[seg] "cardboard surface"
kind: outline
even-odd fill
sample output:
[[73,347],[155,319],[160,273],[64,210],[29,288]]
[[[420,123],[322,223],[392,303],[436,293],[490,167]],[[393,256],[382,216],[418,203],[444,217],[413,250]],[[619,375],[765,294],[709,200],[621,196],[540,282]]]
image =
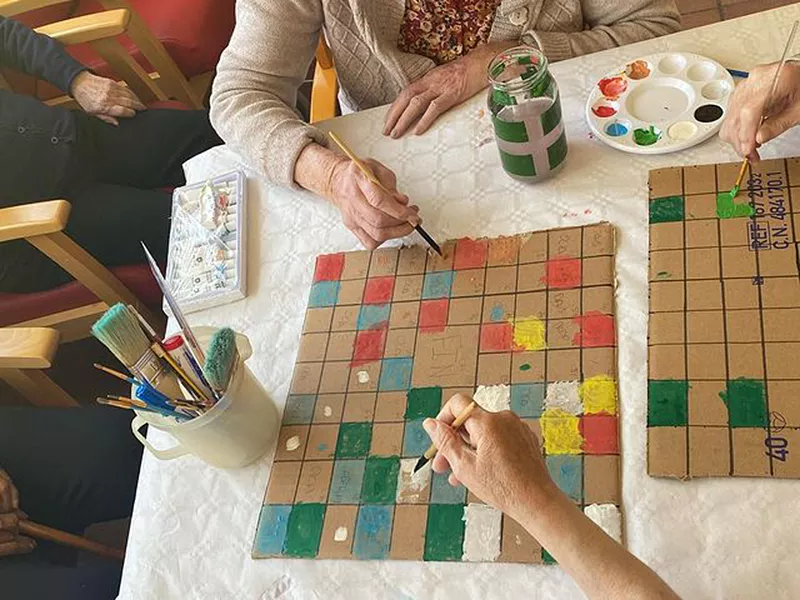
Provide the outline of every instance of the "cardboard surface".
[[650,172],[650,267],[648,471],[651,475],[683,478],[744,476],[800,478],[800,458],[796,444],[800,443],[800,361],[796,360],[800,337],[800,280],[796,234],[800,199],[793,186],[800,186],[800,158],[765,160],[749,167],[739,196],[732,203],[727,195],[738,173],[739,163],[664,169]]
[[[436,416],[444,402],[457,393],[472,395],[479,386],[507,385],[508,405],[541,441],[546,464],[555,482],[581,506],[620,503],[620,462],[618,442],[614,281],[614,231],[609,223],[491,239],[447,241],[442,259],[416,247],[322,256],[318,259],[274,464],[265,495],[253,555],[259,557],[385,560],[496,560],[502,562],[553,563],[537,542],[512,520],[472,508],[486,519],[464,519],[467,505],[482,506],[483,500],[426,469],[413,476],[411,470],[430,442],[421,425],[425,418]],[[718,336],[722,312],[704,326],[704,336]],[[776,332],[795,316],[782,312],[773,324]],[[698,419],[715,417],[697,400]],[[664,327],[676,322],[665,303]],[[488,540],[481,527],[491,521],[496,523]]]

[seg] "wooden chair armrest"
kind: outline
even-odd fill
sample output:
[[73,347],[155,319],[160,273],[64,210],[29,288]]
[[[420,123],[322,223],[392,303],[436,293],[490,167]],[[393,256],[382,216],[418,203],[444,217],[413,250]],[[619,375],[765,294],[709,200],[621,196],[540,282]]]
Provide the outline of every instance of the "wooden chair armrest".
[[60,335],[57,330],[49,328],[19,328],[7,327],[0,329],[0,369],[43,369],[50,368],[59,345]]
[[58,4],[63,4],[71,0],[0,0],[0,15],[7,17],[12,17],[19,14]]
[[54,233],[65,229],[72,206],[65,200],[52,200],[44,202],[39,202],[0,209],[0,242],[26,238]]
[[66,45],[80,44],[115,37],[126,32],[130,19],[130,11],[125,8],[89,14],[49,24],[36,28],[37,32],[57,40]]

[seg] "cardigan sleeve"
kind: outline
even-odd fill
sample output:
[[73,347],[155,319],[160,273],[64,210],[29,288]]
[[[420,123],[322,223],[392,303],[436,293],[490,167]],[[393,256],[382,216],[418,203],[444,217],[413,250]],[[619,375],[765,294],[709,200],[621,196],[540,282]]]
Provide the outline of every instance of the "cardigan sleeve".
[[[680,15],[673,0],[628,0],[624,2],[613,0],[580,0],[586,30],[569,33],[565,32],[547,31],[547,22],[540,21],[533,31],[527,32],[534,37],[539,46],[551,62],[570,58],[606,49],[649,39],[680,31]],[[558,3],[564,0],[554,0]]]
[[323,24],[321,0],[238,0],[236,4],[236,24],[232,37],[219,62],[212,92],[210,117],[213,125],[223,140],[244,157],[251,167],[271,181],[287,187],[297,187],[294,178],[294,166],[300,153],[307,144],[316,142],[326,146],[326,139],[321,131],[303,122],[295,108],[298,89],[303,82],[314,55]]

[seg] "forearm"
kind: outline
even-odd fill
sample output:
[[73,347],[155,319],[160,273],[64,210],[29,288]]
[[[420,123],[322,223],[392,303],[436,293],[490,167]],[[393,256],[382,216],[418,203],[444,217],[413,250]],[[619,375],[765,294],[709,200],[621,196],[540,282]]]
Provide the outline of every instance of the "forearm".
[[519,521],[548,551],[565,571],[574,579],[589,598],[654,598],[673,599],[678,597],[653,571],[622,547],[580,511],[568,497],[559,491],[550,495],[543,505],[531,508]]
[[297,185],[318,195],[325,198],[330,198],[331,182],[335,166],[345,159],[319,144],[311,143],[302,150],[295,164],[294,179]]

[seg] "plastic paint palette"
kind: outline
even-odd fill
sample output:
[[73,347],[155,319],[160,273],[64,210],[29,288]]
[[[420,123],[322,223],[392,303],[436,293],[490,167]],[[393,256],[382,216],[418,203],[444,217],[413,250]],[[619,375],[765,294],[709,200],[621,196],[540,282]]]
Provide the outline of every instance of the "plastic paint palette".
[[660,154],[686,149],[707,139],[719,131],[734,85],[733,80],[727,70],[714,60],[691,53],[658,53],[636,59],[609,73],[595,84],[589,96],[586,108],[587,120],[594,134],[606,144],[623,151],[642,154]]

